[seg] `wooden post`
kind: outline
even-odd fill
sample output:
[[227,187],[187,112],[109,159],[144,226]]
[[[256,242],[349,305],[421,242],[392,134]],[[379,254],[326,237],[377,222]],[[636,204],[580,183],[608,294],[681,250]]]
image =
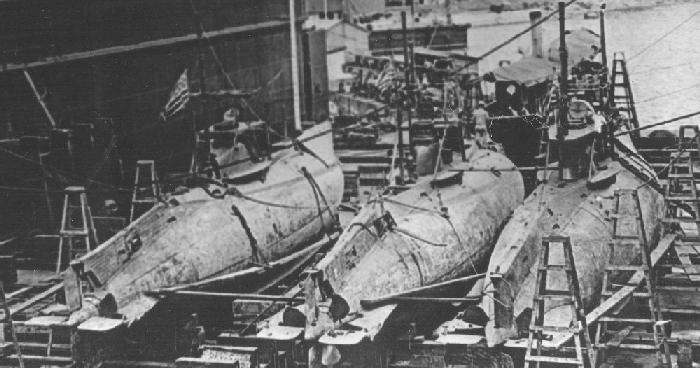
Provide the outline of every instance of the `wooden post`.
[[55,222],[50,194],[49,195],[49,190],[46,170],[45,169],[43,157],[49,155],[49,152],[45,153],[39,152],[38,155],[39,160],[40,168],[42,172],[42,182],[45,200],[47,208],[47,212],[49,223],[49,228],[53,229]]
[[559,181],[563,180],[563,167],[562,162],[564,158],[564,138],[567,134],[567,95],[568,67],[565,35],[565,10],[566,4],[561,0],[558,4],[560,44],[559,48],[560,58],[560,83],[559,106],[560,121],[557,127],[557,134],[559,158]]
[[[196,44],[198,56],[198,69],[200,84],[200,105],[202,113],[199,118],[203,117],[206,110],[206,82],[203,49],[203,45],[204,41],[203,36],[203,27],[199,13],[194,5],[193,0],[189,0],[192,8],[194,25],[197,37],[197,42]],[[191,154],[190,174],[194,175],[198,172],[197,161],[198,160],[197,153],[197,117],[194,110],[192,112],[192,122],[193,146]]]
[[6,299],[4,287],[4,283],[0,280],[0,302],[3,306],[5,318],[10,328],[14,346],[18,360],[19,366],[21,368],[25,368],[23,357],[22,357],[20,345],[14,328],[11,312]]
[[405,98],[401,102],[403,106],[408,101],[407,106],[408,127],[409,135],[409,149],[412,149],[411,128],[412,127],[411,104],[410,100],[412,91],[411,90],[413,84],[411,77],[411,60],[409,54],[407,35],[406,12],[402,10],[401,14],[402,30],[404,65],[405,91]]
[[408,104],[409,102],[408,111],[408,142],[409,150],[413,151],[412,122],[412,109],[414,105],[414,97],[415,99],[414,89],[416,85],[416,80],[414,60],[415,53],[414,52],[414,46],[412,42],[409,46],[409,57],[410,61],[409,66],[409,79],[411,85],[407,84],[408,89]]
[[404,183],[404,169],[405,161],[404,148],[403,135],[402,124],[403,116],[402,105],[398,105],[396,112],[397,112],[396,119],[398,136],[398,140],[397,147],[398,145],[399,156],[400,160],[399,165],[400,184],[403,185]]
[[39,93],[28,71],[25,68],[23,71],[25,78],[30,86],[36,98],[50,123],[51,128],[57,128],[57,125],[43,98]]
[[607,2],[603,1],[600,6],[600,42],[602,61],[603,66],[607,69],[607,54],[606,47],[605,24],[605,15],[606,3]]
[[297,131],[302,131],[300,110],[300,106],[299,85],[300,87],[298,64],[296,27],[295,0],[289,0],[290,35],[291,41],[291,59],[292,77],[294,122],[294,126]]

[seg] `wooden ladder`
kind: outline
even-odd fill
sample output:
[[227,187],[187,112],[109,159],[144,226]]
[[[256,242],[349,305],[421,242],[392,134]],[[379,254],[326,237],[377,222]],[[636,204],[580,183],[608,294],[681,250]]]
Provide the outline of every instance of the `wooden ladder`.
[[[154,162],[153,160],[138,160],[136,168],[130,213],[129,222],[134,222],[137,211],[142,214],[143,207],[152,206],[158,202],[160,197],[160,189]],[[142,207],[139,209],[136,207]],[[144,179],[146,183],[143,182]]]
[[[83,255],[97,246],[97,236],[90,208],[88,202],[85,188],[81,186],[69,186],[65,190],[63,209],[62,214],[61,227],[59,233],[59,249],[56,265],[56,273],[62,271],[64,246],[68,245],[66,251],[70,260]],[[77,209],[80,211],[79,223],[78,227],[74,222],[73,211]]]
[[[664,224],[695,224],[697,233],[696,237],[700,237],[700,206],[697,191],[697,181],[694,173],[693,146],[694,143],[696,151],[700,145],[700,140],[699,131],[697,126],[684,125],[679,128],[679,139],[677,151],[671,154],[668,175],[668,182],[665,188],[664,198],[667,206],[668,215],[664,220]],[[695,134],[692,138],[686,138],[685,131],[690,130]]]
[[[7,301],[3,283],[4,282],[0,281],[0,301],[3,310],[5,322],[8,324],[13,344],[17,358],[19,367],[24,368],[24,360],[21,353],[20,344],[15,330],[11,312]],[[2,327],[1,323],[0,327]],[[0,353],[2,352],[0,349]]]
[[609,94],[612,99],[612,105],[617,108],[620,112],[625,112],[631,126],[628,126],[629,129],[638,128],[639,124],[628,72],[626,66],[625,54],[621,52],[615,52],[613,60],[613,67]]
[[[549,236],[542,239],[542,249],[540,253],[537,269],[536,289],[533,300],[533,316],[531,320],[525,358],[525,367],[535,367],[539,368],[541,363],[563,365],[571,365],[588,368],[592,367],[591,352],[592,354],[591,344],[575,266],[570,238],[561,236]],[[545,355],[543,348],[544,332],[567,333],[574,334],[575,357],[566,357],[551,355]],[[545,313],[545,303],[547,301],[562,301],[571,306],[572,319],[571,323],[572,327],[550,326],[545,325],[544,317]],[[547,285],[548,274],[553,271],[558,271],[555,275],[565,274],[568,290],[550,290]],[[563,252],[563,264],[550,264],[550,252],[552,244],[560,244]],[[532,343],[536,341],[536,348]]]
[[[683,231],[684,235],[674,242],[673,251],[674,257],[669,253],[669,260],[675,261],[676,265],[681,268],[689,281],[693,283],[700,282],[700,274],[690,257],[700,258],[700,205],[700,200],[697,194],[697,182],[694,171],[694,155],[700,147],[700,131],[696,125],[684,125],[679,128],[679,134],[677,151],[673,153],[669,165],[668,182],[664,188],[664,197],[667,208],[667,216],[663,221],[669,225],[676,225],[684,223],[695,223],[696,233],[693,237]],[[694,136],[688,137],[684,133],[691,131]]]
[[[610,249],[608,264],[604,272],[602,299],[609,297],[620,288],[629,285],[619,279],[627,280],[633,273],[640,272],[644,273],[644,280],[639,286],[640,290],[632,294],[633,298],[646,300],[650,315],[646,318],[632,318],[619,316],[624,305],[603,315],[598,321],[595,338],[595,348],[598,353],[597,360],[602,363],[605,359],[605,354],[608,349],[621,349],[641,351],[655,351],[660,367],[671,367],[670,352],[664,325],[670,322],[663,319],[656,290],[650,254],[645,229],[639,194],[636,189],[619,189],[614,192],[615,202],[614,212],[611,216],[613,224],[613,233],[612,240],[609,244]],[[635,329],[635,327],[649,326],[653,331],[653,346],[647,343],[625,344],[625,340]],[[637,249],[641,264],[635,265],[615,263],[618,258],[635,259],[635,256],[623,251],[630,247]],[[632,198],[633,213],[625,213],[621,207],[622,196],[628,196]],[[635,229],[634,234],[620,232],[622,225],[631,223]],[[619,330],[609,330],[610,324],[623,328]]]

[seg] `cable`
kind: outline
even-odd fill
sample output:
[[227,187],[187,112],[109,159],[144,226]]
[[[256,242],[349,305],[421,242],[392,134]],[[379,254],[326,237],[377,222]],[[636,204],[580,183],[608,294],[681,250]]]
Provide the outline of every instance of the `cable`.
[[[685,152],[688,148],[681,145],[680,149],[677,152],[677,156],[670,162],[660,170],[657,172],[646,181],[634,189],[638,190],[650,184],[654,181],[658,181],[658,174],[667,170],[677,161],[681,158],[680,154]],[[700,132],[690,139],[694,142],[700,136]]]
[[615,137],[627,134],[630,134],[639,131],[648,129],[654,127],[671,123],[680,120],[695,116],[700,114],[700,110],[695,112],[683,115],[667,120],[657,123],[651,124],[637,128],[617,133],[614,135]]
[[656,100],[665,97],[684,91],[695,88],[700,87],[700,83],[698,83],[687,87],[676,90],[664,94],[658,95],[638,102],[640,103],[644,103]]
[[[558,13],[558,10],[555,10],[544,17],[524,30],[511,37],[505,41],[500,44],[489,50],[485,53],[477,57],[475,61],[468,63],[452,72],[452,75],[456,74],[465,69],[475,64],[507,45],[514,41],[518,38],[524,35],[541,24],[548,20]],[[569,0],[564,6],[565,8],[576,2],[578,0]]]
[[59,178],[62,181],[68,182],[72,181],[76,182],[87,181],[88,183],[100,185],[104,187],[110,188],[116,191],[128,190],[129,189],[119,188],[113,185],[87,178],[84,178],[73,176],[74,174],[42,163],[24,156],[2,147],[0,147],[0,152],[3,152],[9,155],[24,161],[32,163],[43,168],[48,171],[52,171],[51,174],[58,174]]
[[688,62],[681,63],[672,65],[653,67],[629,73],[629,75],[634,75],[647,74],[654,71],[668,69],[676,68],[688,65],[692,68],[692,62],[688,61]]
[[[236,87],[232,80],[226,71],[224,66],[218,55],[215,50],[211,41],[207,35],[202,23],[197,16],[197,23],[200,29],[202,36],[207,42],[208,47],[210,50],[215,61],[221,72],[225,77],[228,83],[231,87],[235,89]],[[250,111],[257,120],[263,121],[263,120],[246,100],[247,99],[240,99],[242,105]],[[195,15],[199,14],[194,4],[193,0],[189,1],[193,12]],[[204,86],[202,86],[202,91],[204,91]],[[269,126],[268,129],[273,130]]]
[[630,61],[635,58],[639,56],[661,41],[682,26],[688,22],[697,15],[700,14],[700,9],[694,13],[686,19],[658,38],[651,43],[640,51],[635,54],[626,60]]

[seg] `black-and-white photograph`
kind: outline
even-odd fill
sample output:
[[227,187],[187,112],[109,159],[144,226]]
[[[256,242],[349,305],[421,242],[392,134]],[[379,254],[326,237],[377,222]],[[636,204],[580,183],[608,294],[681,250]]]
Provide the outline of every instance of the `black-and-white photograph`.
[[689,0],[0,0],[0,368],[700,368],[700,3]]

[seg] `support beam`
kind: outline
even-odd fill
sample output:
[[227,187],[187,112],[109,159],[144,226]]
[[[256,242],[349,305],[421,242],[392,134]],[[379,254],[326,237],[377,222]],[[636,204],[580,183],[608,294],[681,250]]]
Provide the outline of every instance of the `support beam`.
[[[99,49],[54,56],[49,57],[42,59],[24,63],[7,63],[0,66],[0,72],[13,71],[18,71],[61,63],[119,54],[144,50],[156,47],[161,47],[173,45],[186,42],[196,42],[198,38],[196,33],[186,35],[149,41],[128,45],[107,47]],[[264,30],[288,26],[289,22],[286,20],[273,20],[254,24],[233,27],[229,27],[214,31],[204,32],[202,36],[208,39],[220,37],[229,36],[242,33],[257,32]]]
[[189,291],[185,290],[172,292],[162,290],[159,290],[145,293],[146,294],[157,296],[176,297],[199,299],[200,298],[217,298],[235,300],[243,299],[250,300],[271,301],[273,302],[288,303],[292,302],[301,303],[305,302],[303,298],[288,297],[284,296],[246,293],[222,293],[198,291]]
[[[639,285],[645,278],[643,271],[638,271],[629,279],[628,284],[633,286],[624,286],[610,297],[604,301],[596,308],[586,315],[586,321],[589,327],[609,311],[616,307],[625,300],[631,297]],[[672,247],[675,240],[678,234],[668,234],[659,241],[657,246],[652,252],[650,256],[651,260],[651,268],[655,267],[664,254]],[[567,334],[555,344],[558,347],[563,346],[573,335]]]
[[[456,284],[481,279],[485,277],[487,273],[480,273],[443,282],[431,285],[424,286],[393,294],[387,295],[372,299],[361,300],[360,303],[363,308],[373,308],[387,304],[393,304],[393,301],[399,301],[403,298],[414,297],[418,294],[433,291],[442,287],[455,285]],[[470,299],[469,297],[464,299]]]
[[50,123],[50,128],[57,129],[57,125],[44,100],[42,95],[38,91],[31,76],[27,70],[25,69],[23,73],[35,96],[43,111]]
[[21,312],[37,303],[39,301],[59,292],[63,288],[63,284],[62,282],[52,286],[46,290],[41,293],[34,296],[18,305],[10,307],[10,314],[14,315]]

